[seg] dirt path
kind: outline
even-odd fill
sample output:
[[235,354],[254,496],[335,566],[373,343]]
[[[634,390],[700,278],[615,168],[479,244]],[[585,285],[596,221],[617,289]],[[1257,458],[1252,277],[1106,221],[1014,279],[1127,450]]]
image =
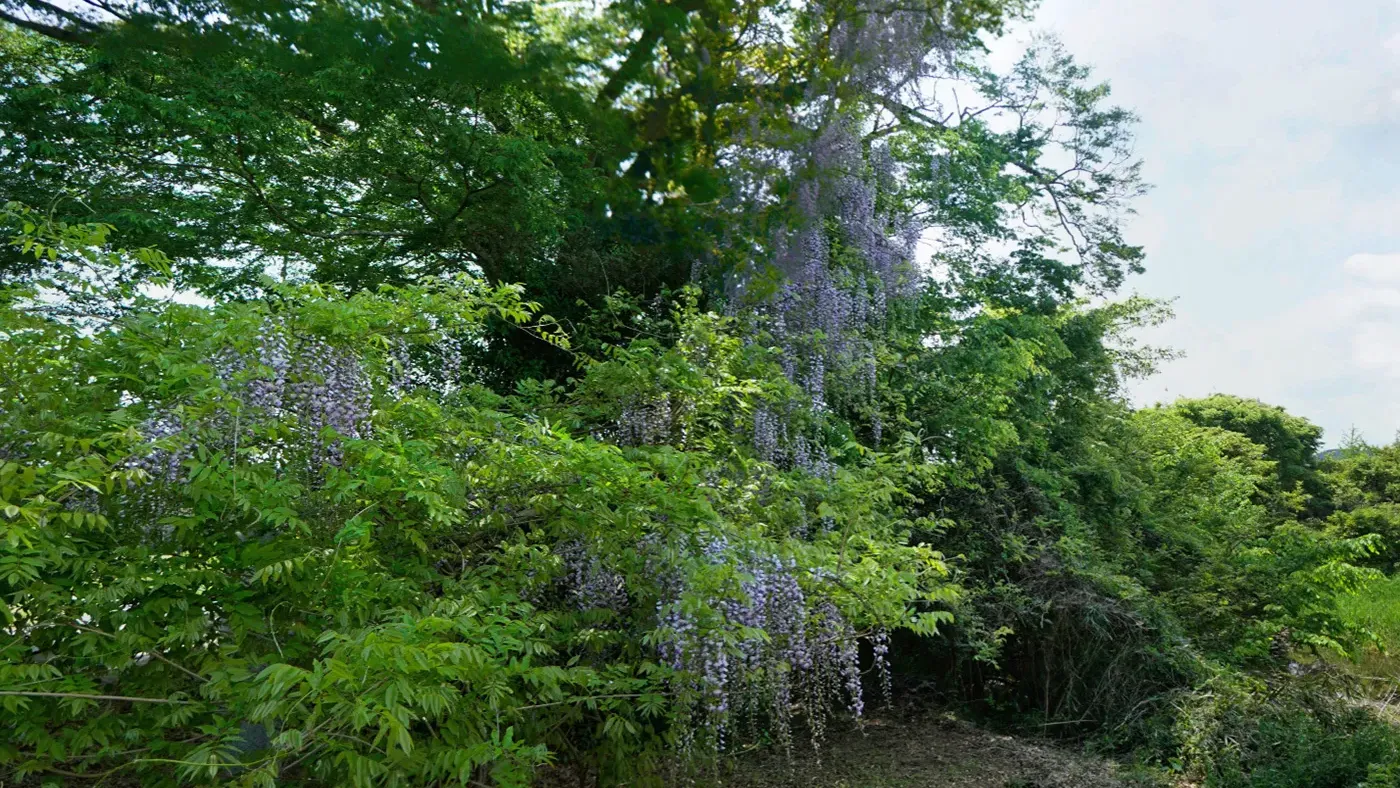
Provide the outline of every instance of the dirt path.
[[785,759],[771,756],[753,757],[744,762],[731,784],[748,788],[777,788],[781,786],[812,786],[816,788],[1122,788],[1147,784],[1128,779],[1114,764],[1044,743],[989,732],[955,720],[937,717],[870,719],[863,730],[832,735],[818,766],[810,755],[802,754],[794,766]]

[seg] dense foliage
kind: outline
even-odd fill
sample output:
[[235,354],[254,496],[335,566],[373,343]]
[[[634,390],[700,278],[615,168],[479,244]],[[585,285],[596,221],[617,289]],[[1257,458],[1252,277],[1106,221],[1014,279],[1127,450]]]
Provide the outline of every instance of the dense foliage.
[[37,783],[394,785],[667,784],[721,770],[719,755],[751,744],[820,755],[827,733],[908,687],[1001,724],[1053,729],[1222,786],[1381,786],[1400,769],[1400,737],[1296,658],[1357,655],[1378,637],[1336,605],[1394,567],[1400,527],[1400,453],[1361,446],[1319,461],[1320,430],[1281,409],[1224,395],[1133,411],[1121,388],[1165,355],[1133,343],[1131,329],[1167,317],[1162,304],[1110,297],[1144,260],[1119,227],[1141,185],[1130,145],[1131,117],[1054,40],[1041,40],[1005,75],[985,66],[982,40],[1029,10],[1016,0],[626,2],[617,4],[184,0],[142,2],[0,0],[0,518],[0,705],[14,732],[0,743],[0,779]]

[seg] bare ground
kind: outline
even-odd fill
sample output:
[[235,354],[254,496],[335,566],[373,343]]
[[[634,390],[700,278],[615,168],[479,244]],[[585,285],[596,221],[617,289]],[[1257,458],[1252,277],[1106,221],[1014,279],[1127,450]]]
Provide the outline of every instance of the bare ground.
[[1120,788],[1152,784],[1133,779],[1112,762],[1088,756],[1049,743],[989,732],[946,716],[925,714],[869,719],[860,730],[832,734],[818,761],[807,751],[791,760],[771,754],[742,757],[727,785],[745,788],[785,788],[789,786],[811,786],[815,788]]

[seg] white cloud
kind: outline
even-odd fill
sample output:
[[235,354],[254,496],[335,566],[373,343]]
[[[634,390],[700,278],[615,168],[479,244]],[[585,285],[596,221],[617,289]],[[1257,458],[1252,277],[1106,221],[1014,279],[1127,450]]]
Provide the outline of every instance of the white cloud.
[[1348,0],[1321,14],[1302,0],[1137,0],[1044,0],[1033,28],[1058,33],[1075,56],[1113,84],[1113,99],[1137,111],[1142,119],[1137,148],[1154,191],[1137,205],[1138,215],[1128,227],[1128,240],[1146,245],[1148,273],[1131,285],[1148,296],[1175,298],[1176,320],[1144,334],[1144,340],[1178,348],[1188,355],[1136,387],[1136,399],[1144,402],[1223,391],[1272,401],[1321,424],[1332,441],[1354,424],[1372,440],[1389,441],[1400,423],[1400,221],[1400,4],[1390,0]]
[[1358,253],[1347,258],[1342,265],[1347,274],[1375,282],[1381,282],[1400,286],[1400,253],[1387,254]]
[[1256,397],[1284,406],[1323,425],[1332,440],[1353,425],[1359,427],[1371,440],[1388,441],[1400,425],[1400,399],[1391,393],[1400,377],[1400,254],[1359,253],[1331,266],[1334,286],[1296,304],[1283,306],[1265,319],[1213,321],[1198,318],[1167,325],[1146,339],[1186,349],[1186,358],[1168,365],[1159,375],[1134,387],[1134,399],[1143,404],[1222,391]]

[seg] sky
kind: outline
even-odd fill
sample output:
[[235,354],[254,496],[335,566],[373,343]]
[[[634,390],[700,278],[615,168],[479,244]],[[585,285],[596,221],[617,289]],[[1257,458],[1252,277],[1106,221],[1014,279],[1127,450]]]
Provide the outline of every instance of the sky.
[[1126,238],[1146,247],[1148,272],[1129,283],[1125,291],[1174,300],[1174,320],[1140,334],[1143,341],[1185,353],[1131,390],[1138,405],[1225,392],[1275,403],[1324,427],[1324,444],[1334,447],[1352,427],[1373,443],[1390,443],[1400,429],[1400,0],[1346,0],[1331,4],[1287,0],[1043,0],[1035,19],[994,46],[994,56],[1018,48],[1029,32],[1054,33],[1113,90],[1114,100],[1140,115],[1136,148],[1153,191],[1137,202]]

